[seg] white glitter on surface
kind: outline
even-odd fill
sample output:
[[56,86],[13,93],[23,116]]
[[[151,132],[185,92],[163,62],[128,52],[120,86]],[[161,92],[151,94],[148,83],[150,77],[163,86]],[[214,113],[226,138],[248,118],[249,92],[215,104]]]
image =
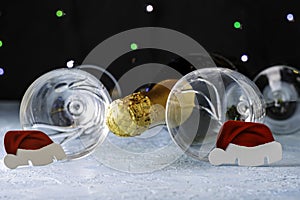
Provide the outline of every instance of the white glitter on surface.
[[[3,165],[3,158],[5,154],[3,143],[3,137],[6,131],[13,129],[20,129],[18,118],[18,103],[6,102],[0,102],[0,130],[2,147],[0,153],[1,158],[0,167],[0,199],[104,199],[108,200],[113,199],[135,199],[139,200],[144,199],[198,199],[293,199],[299,199],[300,195],[300,161],[299,157],[300,153],[300,134],[291,135],[277,138],[283,145],[284,156],[283,160],[269,167],[264,167],[212,166],[208,163],[199,161],[183,156],[172,164],[163,169],[151,173],[133,174],[121,172],[107,167],[100,163],[91,155],[79,160],[64,162],[58,162],[47,166],[37,167],[26,167],[10,170]],[[110,156],[114,156],[113,151]]]

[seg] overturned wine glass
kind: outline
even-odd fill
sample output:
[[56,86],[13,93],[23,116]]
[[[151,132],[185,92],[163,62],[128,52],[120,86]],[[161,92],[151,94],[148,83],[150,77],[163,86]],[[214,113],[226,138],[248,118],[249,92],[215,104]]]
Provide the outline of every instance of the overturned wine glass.
[[20,111],[20,122],[23,129],[37,129],[44,132],[55,142],[61,145],[65,152],[68,159],[76,159],[87,155],[93,151],[97,146],[104,141],[109,131],[105,124],[105,118],[107,110],[107,106],[111,103],[111,98],[108,92],[101,82],[91,74],[80,69],[75,68],[69,69],[61,68],[49,72],[41,76],[32,83],[25,93],[21,102]]
[[[215,146],[219,131],[222,125],[229,120],[235,120],[247,122],[263,122],[265,115],[265,103],[262,94],[254,83],[249,79],[243,75],[235,71],[224,68],[204,68],[192,72],[181,78],[173,87],[169,95],[166,107],[166,123],[172,138],[177,145],[191,157],[201,160],[207,160],[208,154]],[[193,99],[188,105],[185,96],[191,98],[192,93]]]
[[299,99],[300,89],[300,76],[299,71],[295,68],[288,66],[281,65],[277,65],[268,68],[259,73],[254,79],[254,81],[262,93],[266,102],[267,106],[266,111],[266,118],[265,122],[275,134],[281,134],[281,135],[294,133],[300,129],[299,119],[300,115],[300,103]]

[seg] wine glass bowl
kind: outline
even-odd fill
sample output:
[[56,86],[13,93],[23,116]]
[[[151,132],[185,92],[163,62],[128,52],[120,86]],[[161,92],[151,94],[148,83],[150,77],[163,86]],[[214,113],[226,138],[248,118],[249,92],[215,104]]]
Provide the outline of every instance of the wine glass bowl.
[[106,89],[99,80],[89,73],[79,69],[56,69],[41,76],[32,83],[23,96],[20,108],[20,123],[24,129],[38,129],[44,132],[55,142],[61,144],[69,160],[74,159],[87,155],[93,151],[97,145],[101,143],[106,137],[109,131],[105,124],[105,119],[107,107],[111,101],[110,96]]
[[[249,79],[243,75],[233,70],[222,68],[204,68],[192,72],[186,75],[179,80],[172,89],[169,95],[166,110],[166,121],[169,132],[173,140],[180,147],[189,155],[197,159],[206,160],[209,153],[215,145],[219,131],[224,122],[231,120],[238,120],[248,122],[263,122],[265,115],[265,103],[262,94],[254,83]],[[193,98],[193,103],[186,100]]]
[[294,133],[300,129],[299,121],[300,113],[299,101],[300,87],[300,76],[299,71],[295,68],[288,66],[278,65],[267,68],[259,73],[254,79],[254,81],[261,91],[265,99],[267,105],[266,112],[267,116],[265,122],[275,134],[287,134]]

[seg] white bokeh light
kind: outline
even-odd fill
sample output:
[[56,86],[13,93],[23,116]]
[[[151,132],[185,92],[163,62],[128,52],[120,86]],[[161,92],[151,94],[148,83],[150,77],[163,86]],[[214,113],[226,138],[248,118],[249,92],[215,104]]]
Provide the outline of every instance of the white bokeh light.
[[154,8],[152,8],[154,7],[150,4],[146,6],[146,11],[150,13],[151,12],[152,12]]
[[74,60],[69,60],[66,65],[67,65],[68,68],[72,68],[74,65]]
[[294,15],[292,14],[288,14],[286,17],[288,21],[292,22],[293,20],[294,22]]
[[244,54],[241,56],[241,60],[244,62],[247,62],[248,60],[248,55]]

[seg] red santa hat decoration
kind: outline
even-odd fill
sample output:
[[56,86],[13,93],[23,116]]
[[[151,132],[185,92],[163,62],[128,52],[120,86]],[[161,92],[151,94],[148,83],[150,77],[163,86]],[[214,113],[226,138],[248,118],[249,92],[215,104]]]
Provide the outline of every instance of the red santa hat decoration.
[[19,166],[28,165],[30,160],[33,166],[37,166],[46,165],[52,163],[54,159],[58,160],[62,160],[66,158],[66,154],[60,145],[55,143],[44,133],[40,131],[34,130],[30,130],[26,131],[22,130],[23,131],[8,131],[5,135],[4,140],[4,144],[7,154],[4,159],[4,164],[9,168],[13,169]]
[[[273,163],[282,159],[282,148],[281,144],[275,141],[271,131],[266,125],[258,123],[237,121],[226,121],[221,128],[217,139],[216,146],[209,154],[209,162],[213,165],[232,164],[236,164],[244,166],[258,166]],[[66,154],[60,145],[55,143],[43,132],[36,130],[22,130],[18,131],[8,131],[5,135],[4,140],[4,144],[7,154],[4,159],[4,164],[9,168],[13,169],[19,166],[28,165],[30,161],[35,166],[47,165],[51,163],[55,160],[61,160],[66,159]]]
[[270,164],[278,161],[282,159],[282,148],[281,144],[275,141],[272,134],[270,130],[266,125],[258,123],[237,121],[227,121],[222,126],[218,136],[216,144],[216,148],[211,151],[209,155],[209,159],[210,163],[214,165],[231,164],[237,164],[243,166],[260,166],[266,164]]

